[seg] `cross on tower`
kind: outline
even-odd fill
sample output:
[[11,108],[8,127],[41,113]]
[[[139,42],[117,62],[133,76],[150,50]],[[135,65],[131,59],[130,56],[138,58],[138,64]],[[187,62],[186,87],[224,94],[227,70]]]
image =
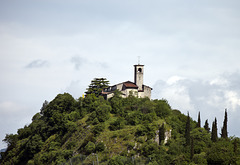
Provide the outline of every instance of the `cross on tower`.
[[138,56],[138,65],[140,65],[140,60],[141,56]]

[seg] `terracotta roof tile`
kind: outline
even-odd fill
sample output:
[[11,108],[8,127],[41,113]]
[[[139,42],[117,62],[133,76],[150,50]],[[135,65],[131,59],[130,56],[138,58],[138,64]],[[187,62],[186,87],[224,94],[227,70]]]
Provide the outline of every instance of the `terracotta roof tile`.
[[135,83],[129,81],[122,83],[128,88],[138,88],[138,87]]

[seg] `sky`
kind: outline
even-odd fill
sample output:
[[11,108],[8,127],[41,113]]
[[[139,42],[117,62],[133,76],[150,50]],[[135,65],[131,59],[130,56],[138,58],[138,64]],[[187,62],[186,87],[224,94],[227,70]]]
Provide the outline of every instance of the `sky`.
[[[33,115],[39,112],[45,100],[50,101],[54,99],[57,94],[67,92],[77,99],[85,92],[92,79],[99,77],[107,78],[111,85],[129,80],[133,82],[133,65],[138,64],[138,56],[140,56],[140,63],[144,65],[144,84],[152,87],[152,99],[166,99],[173,109],[177,109],[186,115],[188,111],[195,121],[200,110],[202,127],[207,119],[210,126],[216,116],[218,122],[219,134],[223,123],[225,108],[228,113],[228,131],[230,136],[240,136],[240,90],[240,19],[239,0],[203,0],[199,1],[185,0],[124,0],[120,1],[100,0],[34,0],[0,0],[0,132],[0,140],[4,139],[6,134],[16,133],[18,129],[30,124]],[[6,143],[0,142],[0,148],[6,147]]]

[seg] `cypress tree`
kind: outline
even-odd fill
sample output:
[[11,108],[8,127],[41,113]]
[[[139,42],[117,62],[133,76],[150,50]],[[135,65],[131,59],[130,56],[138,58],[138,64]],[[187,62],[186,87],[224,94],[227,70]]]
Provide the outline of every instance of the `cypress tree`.
[[165,132],[164,123],[163,123],[160,128],[159,131],[159,146],[161,143],[165,138]]
[[217,141],[218,137],[218,133],[216,132],[218,131],[217,126],[217,120],[215,116],[215,126],[214,137],[216,140],[214,141]]
[[204,128],[209,134],[210,130],[208,122],[208,118],[205,122]]
[[198,116],[198,120],[197,127],[200,128],[201,126],[200,111],[199,110]]
[[216,142],[218,137],[217,134],[217,120],[215,117],[215,120],[212,125],[212,127],[211,140],[214,142]]
[[185,129],[185,133],[186,145],[190,145],[190,140],[191,142],[190,135],[190,122],[189,111],[188,113],[187,120]]
[[192,161],[192,159],[194,155],[194,140],[192,136],[191,139],[191,145],[190,149],[191,147],[190,152],[190,158]]
[[212,141],[214,141],[214,133],[215,129],[214,131],[215,127],[215,122],[213,122],[212,125],[211,138]]
[[227,126],[227,109],[225,109],[225,115],[223,123],[223,126],[221,130],[221,137],[223,138],[227,138],[228,137]]

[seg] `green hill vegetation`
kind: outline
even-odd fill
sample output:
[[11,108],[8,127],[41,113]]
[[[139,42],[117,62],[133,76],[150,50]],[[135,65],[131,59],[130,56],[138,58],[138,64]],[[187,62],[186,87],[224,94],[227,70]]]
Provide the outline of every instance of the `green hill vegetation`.
[[[111,165],[134,164],[182,164],[217,164],[221,165],[234,164],[240,164],[240,152],[239,148],[240,142],[239,138],[235,137],[227,137],[225,129],[223,137],[218,137],[216,132],[212,133],[209,128],[207,120],[203,129],[200,125],[200,112],[198,122],[192,120],[189,115],[187,116],[178,111],[172,109],[166,100],[151,100],[147,98],[138,98],[131,96],[124,98],[120,97],[119,91],[116,91],[114,97],[108,100],[103,99],[101,96],[97,97],[93,94],[89,94],[84,98],[74,99],[70,94],[66,93],[57,95],[53,101],[49,102],[45,101],[39,113],[35,114],[32,119],[32,123],[18,130],[17,134],[8,134],[4,140],[8,145],[7,151],[2,154],[1,165],[21,165],[26,164],[30,165],[57,164],[107,164]],[[227,117],[225,113],[225,123],[227,123]],[[213,124],[215,130],[216,125],[215,120]],[[226,124],[222,130],[227,128]]]

